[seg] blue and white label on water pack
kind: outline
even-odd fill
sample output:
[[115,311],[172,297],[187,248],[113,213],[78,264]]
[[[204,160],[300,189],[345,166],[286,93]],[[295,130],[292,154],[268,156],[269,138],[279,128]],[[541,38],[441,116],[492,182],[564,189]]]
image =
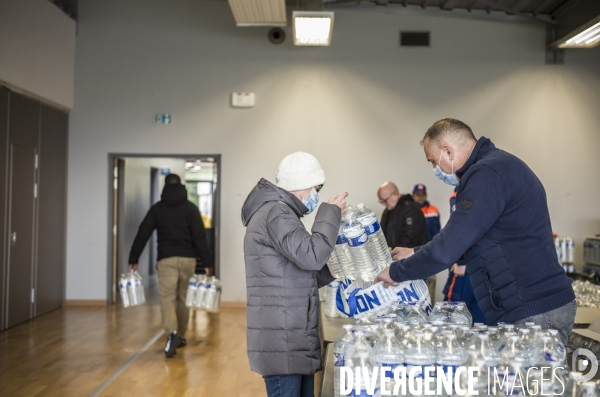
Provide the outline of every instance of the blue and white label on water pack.
[[343,235],[338,235],[336,242],[336,244],[340,245],[342,244],[346,244],[347,242],[347,240],[345,236]]
[[344,357],[343,353],[334,353],[334,366],[338,366],[339,367],[344,366]]
[[442,369],[445,374],[449,374],[451,370],[452,372],[453,378],[456,374],[457,369],[458,371],[459,366],[457,365],[441,365]]
[[380,395],[379,390],[378,388],[374,389],[374,393],[373,394],[369,393],[365,390],[362,387],[361,390],[352,390],[349,396],[354,397],[367,397],[378,396]]
[[364,233],[354,238],[348,238],[348,243],[351,247],[355,247],[360,246],[366,243],[368,239],[368,237],[366,233]]
[[407,363],[406,364],[406,375],[410,377],[411,370],[412,370],[414,374],[413,378],[416,379],[423,379],[424,377],[424,367],[426,366],[419,365],[415,365]]
[[392,369],[388,371],[385,371],[385,376],[391,379],[394,379],[394,372],[395,368],[400,367],[403,365],[401,364],[394,364],[378,363],[378,366],[381,367],[389,367]]
[[380,230],[380,225],[378,221],[375,221],[375,222],[369,225],[364,226],[366,233],[369,235],[373,234]]

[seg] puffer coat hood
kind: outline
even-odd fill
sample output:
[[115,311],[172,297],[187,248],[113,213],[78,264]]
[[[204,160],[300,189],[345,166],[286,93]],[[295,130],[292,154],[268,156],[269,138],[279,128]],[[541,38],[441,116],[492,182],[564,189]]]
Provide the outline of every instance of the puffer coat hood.
[[263,178],[262,178],[250,193],[242,208],[242,222],[244,226],[247,226],[252,216],[260,208],[267,202],[276,201],[280,201],[286,204],[300,217],[304,215],[309,210],[298,198],[288,191],[280,188]]
[[325,285],[333,280],[326,263],[334,249],[341,218],[340,207],[325,203],[319,206],[311,232],[307,231],[299,218],[309,210],[295,196],[262,178],[249,195],[242,209],[242,222],[247,228],[244,240],[244,246],[247,292],[247,337],[248,355],[251,369],[265,376],[295,374],[308,375],[313,374],[321,368],[321,356],[318,332],[319,304],[318,287]]

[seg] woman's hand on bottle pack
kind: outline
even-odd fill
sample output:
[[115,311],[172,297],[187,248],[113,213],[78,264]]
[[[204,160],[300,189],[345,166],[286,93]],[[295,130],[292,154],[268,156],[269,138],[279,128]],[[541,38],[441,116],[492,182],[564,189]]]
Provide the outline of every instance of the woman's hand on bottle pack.
[[347,205],[346,198],[348,196],[348,192],[343,192],[339,194],[330,198],[327,204],[331,204],[336,205],[340,208],[342,212],[346,209]]

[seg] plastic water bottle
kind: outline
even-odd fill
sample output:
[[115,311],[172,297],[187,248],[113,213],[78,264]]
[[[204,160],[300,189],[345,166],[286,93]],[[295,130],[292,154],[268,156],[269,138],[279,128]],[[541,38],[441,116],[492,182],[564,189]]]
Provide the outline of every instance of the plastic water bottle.
[[342,278],[344,275],[344,270],[340,262],[339,261],[335,248],[334,249],[327,263],[327,265],[333,277],[338,278]]
[[409,325],[413,325],[422,324],[428,321],[428,317],[423,308],[420,304],[412,303],[408,303],[404,308],[406,314],[404,318],[404,322]]
[[325,316],[330,317],[338,317],[339,312],[337,308],[336,301],[336,295],[339,284],[338,280],[334,280],[325,287]]
[[139,274],[137,270],[136,269],[133,273],[135,280],[136,289],[136,293],[138,297],[138,302],[139,300],[140,304],[145,304],[146,302],[144,289],[141,275]]
[[345,367],[353,367],[352,359],[357,349],[362,349],[366,350],[370,354],[372,350],[370,345],[365,336],[365,332],[362,328],[356,329],[356,326],[353,335],[353,339],[347,342],[346,343],[343,350],[344,364]]
[[497,366],[500,361],[500,355],[493,344],[489,340],[489,336],[486,334],[476,334],[476,338],[474,343],[469,346],[468,351],[473,352],[477,354],[477,359],[482,359],[486,361],[489,366]]
[[551,339],[551,342],[554,346],[554,348],[560,363],[563,365],[567,362],[566,352],[566,348],[564,344],[558,335],[558,330],[554,329],[548,329],[547,332]]
[[352,326],[347,324],[343,326],[342,332],[338,338],[334,343],[334,393],[335,397],[340,397],[340,377],[341,367],[344,366],[344,349],[347,343],[354,339],[352,332]]
[[364,280],[373,280],[378,273],[378,267],[373,261],[373,255],[369,244],[367,244],[368,236],[362,225],[356,218],[352,217],[346,220],[344,227],[344,235],[347,239],[352,260],[355,265],[360,277]]
[[381,271],[392,263],[390,252],[384,235],[374,211],[365,206],[363,203],[357,204],[357,210],[354,215],[360,222],[365,229],[368,236],[368,242],[371,246],[372,254],[380,272]]
[[433,350],[429,347],[425,341],[423,332],[414,332],[415,341],[414,344],[409,344],[405,352],[405,361],[407,376],[413,367],[417,368],[414,373],[414,377],[415,379],[424,377],[424,367],[429,366],[433,366],[435,362],[435,356]]
[[196,275],[193,275],[190,279],[188,283],[188,288],[186,296],[186,307],[191,308],[189,307],[193,307],[194,300],[198,289],[198,280]]
[[373,357],[376,364],[381,367],[386,366],[392,368],[385,375],[391,379],[394,379],[394,369],[404,364],[404,352],[401,344],[396,338],[393,330],[388,329],[384,331],[383,336],[374,347],[373,352]]
[[197,277],[198,283],[197,281],[198,289],[194,300],[193,307],[198,308],[202,308],[204,299],[204,296],[206,292],[207,287],[206,289],[207,277],[204,275],[198,275]]
[[542,354],[542,347],[539,341],[536,339],[534,334],[532,334],[530,329],[526,329],[520,328],[518,336],[519,336],[519,340],[517,344],[517,348],[526,354],[525,363],[524,363],[527,367],[535,365],[541,358]]
[[353,280],[355,280],[358,272],[354,263],[351,256],[350,249],[343,231],[345,222],[343,218],[338,232],[338,236],[336,240],[336,245],[334,251],[336,255],[338,262],[342,269],[343,277]]
[[466,358],[465,351],[460,346],[456,340],[456,336],[454,334],[450,333],[445,335],[445,343],[438,348],[436,364],[442,367],[444,372],[448,374],[451,369],[453,374],[456,374],[456,371],[460,365],[462,365]]
[[206,310],[210,312],[218,312],[219,310],[221,289],[221,283],[216,277],[212,276],[207,278],[204,295],[201,307]]
[[127,278],[127,289],[129,296],[129,301],[131,306],[135,306],[140,305],[140,301],[138,292],[137,287],[137,282],[136,278],[131,270]]
[[542,353],[541,358],[536,364],[541,362],[547,366],[555,367],[564,366],[566,362],[565,360],[564,351],[560,351],[557,347],[557,345],[551,337],[547,336],[541,336]]
[[134,283],[134,287],[137,303],[138,301],[138,305],[145,304],[145,294],[141,275],[139,274],[137,270],[136,270],[131,273],[132,280],[133,285]]
[[128,286],[127,287],[129,275],[127,274],[122,274],[120,278],[119,285],[121,299],[124,307],[126,308],[132,305],[131,304],[129,297]]
[[[361,374],[360,382],[355,382],[355,383],[349,396],[356,397],[379,396],[380,386],[380,375],[373,379],[373,375],[375,366],[375,362],[369,357],[369,352],[363,349],[357,349],[355,354],[352,360],[354,364],[352,368],[354,372],[358,369]],[[363,375],[368,373],[368,379]],[[360,388],[356,389],[357,383]]]

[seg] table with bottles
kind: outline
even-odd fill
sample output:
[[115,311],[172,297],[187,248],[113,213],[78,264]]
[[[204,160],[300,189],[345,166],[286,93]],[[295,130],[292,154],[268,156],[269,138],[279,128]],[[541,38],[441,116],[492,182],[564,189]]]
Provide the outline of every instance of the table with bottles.
[[354,325],[356,323],[354,319],[345,317],[327,317],[325,309],[325,304],[324,301],[321,305],[319,313],[320,317],[319,321],[319,325],[321,334],[320,336],[325,348],[329,344],[335,342],[339,335],[342,329],[343,325],[348,324]]
[[575,325],[585,325],[593,323],[596,319],[600,318],[600,285],[595,284],[588,281],[576,280],[573,283],[573,287],[577,301],[577,309],[575,321]]
[[[493,370],[514,378],[518,372],[523,379],[527,379],[529,386],[534,387],[535,381],[544,387],[544,395],[555,395],[563,387],[567,396],[596,397],[600,395],[600,388],[596,380],[586,381],[582,373],[567,370],[567,348],[560,338],[556,330],[542,330],[539,325],[528,323],[522,326],[504,323],[493,326],[469,322],[465,324],[462,319],[452,317],[446,302],[438,302],[430,316],[407,309],[406,304],[399,302],[391,305],[387,315],[376,317],[359,317],[355,325],[344,325],[338,339],[327,345],[320,397],[336,397],[340,395],[339,382],[341,367],[365,368],[369,371],[376,366],[402,367],[411,368],[417,367],[417,371],[423,371],[426,366],[440,366],[446,371],[450,368],[456,369],[460,366],[475,367],[485,374]],[[474,389],[479,391],[479,395],[487,395],[487,381],[475,381]],[[459,376],[457,381],[464,386],[468,380]],[[539,382],[542,377],[546,380],[552,377],[551,382]],[[500,392],[493,396],[505,396]],[[597,349],[600,354],[600,342]],[[487,379],[485,375],[478,379]],[[453,394],[441,394],[448,397]]]

